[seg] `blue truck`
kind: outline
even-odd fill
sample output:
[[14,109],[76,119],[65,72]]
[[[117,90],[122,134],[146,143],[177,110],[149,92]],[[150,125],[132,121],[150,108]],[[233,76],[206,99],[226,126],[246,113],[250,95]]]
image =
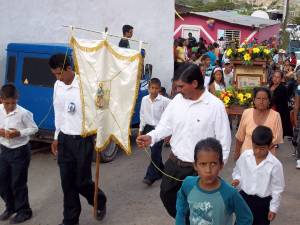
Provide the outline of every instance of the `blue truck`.
[[[54,113],[52,101],[53,99],[53,87],[56,80],[48,65],[48,61],[51,55],[59,53],[67,54],[72,57],[72,49],[66,44],[44,44],[22,43],[10,43],[7,47],[7,57],[5,83],[14,83],[20,93],[19,104],[33,113],[35,121],[39,128],[38,133],[31,140],[51,143],[53,139],[53,134],[55,129],[54,122]],[[148,89],[147,87],[151,74],[144,75],[144,72],[140,85],[139,94],[135,108],[135,112],[131,122],[132,127],[138,127],[139,121],[139,111],[142,97],[148,94]],[[117,154],[118,146],[112,141],[105,151],[101,152],[101,158],[102,162],[108,162],[113,160]]]

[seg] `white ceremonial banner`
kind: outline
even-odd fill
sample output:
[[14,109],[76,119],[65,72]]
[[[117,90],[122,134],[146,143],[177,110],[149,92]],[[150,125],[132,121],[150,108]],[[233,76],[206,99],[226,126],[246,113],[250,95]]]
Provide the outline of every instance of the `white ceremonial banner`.
[[102,151],[112,138],[128,155],[131,151],[129,136],[130,134],[130,123],[134,110],[135,102],[137,97],[141,71],[141,55],[138,51],[130,49],[122,48],[112,45],[106,40],[90,40],[71,37],[71,45],[73,49],[73,54],[76,74],[78,73],[80,80],[81,99],[83,107],[83,114],[82,135],[88,135],[97,132],[96,149]]

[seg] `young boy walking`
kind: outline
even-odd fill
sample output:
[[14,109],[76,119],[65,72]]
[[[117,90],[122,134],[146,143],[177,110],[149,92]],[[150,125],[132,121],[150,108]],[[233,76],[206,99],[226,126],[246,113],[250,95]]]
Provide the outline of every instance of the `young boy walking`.
[[283,190],[285,185],[282,164],[270,151],[272,148],[272,143],[273,135],[271,129],[265,126],[259,126],[254,129],[252,135],[253,149],[246,150],[238,159],[232,175],[233,178],[232,185],[241,189],[240,193],[247,203],[251,210],[254,217],[253,225],[267,225],[274,220],[278,211]]
[[[161,87],[161,81],[157,78],[152,78],[149,83],[148,92],[149,90],[149,95],[143,97],[141,105],[140,114],[140,124],[139,135],[148,133],[153,130],[158,123],[160,119],[163,112],[167,106],[170,101],[171,100],[159,94]],[[142,182],[150,186],[157,180],[161,178],[162,174],[157,170],[153,164],[154,162],[161,170],[165,169],[162,160],[161,151],[162,153],[163,139],[155,144],[151,148],[151,156],[153,163],[150,162],[145,176]]]
[[10,221],[11,224],[18,224],[30,219],[32,216],[32,211],[29,204],[28,195],[27,179],[28,177],[28,170],[30,162],[30,155],[29,136],[37,132],[38,128],[33,119],[32,113],[17,104],[18,96],[17,90],[13,84],[7,84],[1,87],[1,99],[2,103],[0,106],[0,181],[0,194],[5,203],[6,209],[0,216],[0,221],[8,220],[15,212],[16,214]]
[[188,176],[183,182],[182,186],[177,195],[176,208],[177,212],[176,217],[176,225],[183,225],[187,224],[194,225],[202,224],[219,225],[231,225],[233,221],[233,213],[235,213],[236,219],[236,225],[251,225],[253,218],[250,210],[246,203],[236,189],[232,187],[219,177],[219,173],[223,167],[223,156],[221,143],[213,138],[207,138],[197,143],[194,154],[194,168],[198,175],[199,176]]

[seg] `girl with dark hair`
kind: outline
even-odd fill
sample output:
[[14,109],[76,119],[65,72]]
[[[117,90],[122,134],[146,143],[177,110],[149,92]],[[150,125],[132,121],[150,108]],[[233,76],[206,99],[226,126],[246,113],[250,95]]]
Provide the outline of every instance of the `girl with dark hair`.
[[270,87],[272,94],[271,104],[272,108],[280,114],[283,130],[283,136],[293,136],[293,131],[291,122],[290,117],[290,113],[288,107],[288,96],[287,89],[283,84],[282,82],[283,78],[283,73],[280,71],[275,71],[272,76],[272,81]]
[[224,79],[223,71],[220,67],[216,67],[213,71],[212,75],[210,79],[209,86],[209,91],[213,94],[215,95],[216,93],[216,91],[220,91],[225,90],[226,85]]
[[283,143],[283,139],[282,126],[280,117],[279,113],[271,109],[271,93],[269,89],[265,87],[256,87],[253,91],[253,102],[254,108],[250,108],[245,110],[242,115],[238,130],[236,134],[236,143],[234,159],[237,160],[242,152],[248,149],[253,149],[252,143],[252,139],[251,141],[253,131],[257,126],[262,125],[269,127],[272,131],[273,135],[272,146],[273,153],[275,154],[275,146],[278,144]]

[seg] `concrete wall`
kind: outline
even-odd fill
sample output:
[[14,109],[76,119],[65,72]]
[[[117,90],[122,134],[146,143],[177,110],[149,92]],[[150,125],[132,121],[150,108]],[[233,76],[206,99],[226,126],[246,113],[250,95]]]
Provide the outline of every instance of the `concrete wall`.
[[[34,0],[10,0],[8,1],[1,1],[0,8],[0,13],[1,17],[0,24],[1,29],[0,42],[0,82],[2,83],[5,71],[5,65],[6,61],[5,57],[7,44],[11,42],[40,42],[45,43],[62,42],[67,43],[70,36],[70,30],[62,27],[62,25],[73,25],[101,31],[107,26],[110,33],[122,35],[121,28],[123,24],[130,24],[134,26],[134,34],[133,38],[151,43],[143,48],[147,50],[146,63],[153,63],[153,76],[160,77],[164,86],[170,88],[170,82],[173,72],[173,52],[172,52],[174,24],[174,0],[128,0],[124,1],[118,0]],[[98,35],[80,31],[75,31],[75,36],[86,37],[95,37]],[[111,42],[118,43],[119,39],[111,38]],[[131,44],[132,47],[138,48],[138,45]]]

